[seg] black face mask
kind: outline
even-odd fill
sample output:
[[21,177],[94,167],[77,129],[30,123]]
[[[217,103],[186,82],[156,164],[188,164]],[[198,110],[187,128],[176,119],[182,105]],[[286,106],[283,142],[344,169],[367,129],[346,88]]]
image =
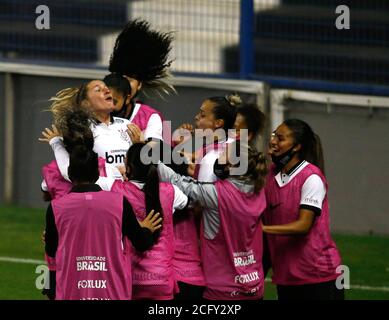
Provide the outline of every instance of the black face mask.
[[293,157],[296,152],[292,149],[296,146],[294,144],[289,150],[280,155],[276,156],[272,154],[271,156],[272,160],[272,162],[276,165],[277,171],[280,171]]
[[227,167],[230,165],[228,164],[219,164],[217,159],[214,164],[213,170],[215,175],[219,178],[219,179],[224,180],[229,177],[229,170]]

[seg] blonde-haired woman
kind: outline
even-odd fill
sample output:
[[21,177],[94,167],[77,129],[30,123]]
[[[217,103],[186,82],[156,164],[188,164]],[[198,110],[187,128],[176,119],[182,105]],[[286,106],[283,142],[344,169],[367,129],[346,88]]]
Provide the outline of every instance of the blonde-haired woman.
[[[67,130],[65,120],[67,115],[73,111],[82,108],[88,111],[91,119],[90,126],[93,133],[94,143],[94,151],[109,164],[119,167],[123,165],[126,152],[132,144],[131,139],[127,132],[127,126],[130,122],[128,120],[110,116],[114,108],[112,95],[110,91],[103,81],[97,80],[93,80],[84,84],[77,88],[68,88],[60,91],[51,99],[52,103],[49,110],[53,113],[54,121],[54,125],[58,128],[60,132]],[[58,165],[63,176],[67,179],[67,170],[68,164],[66,159],[57,159]],[[61,143],[61,139],[53,139],[50,142],[54,150],[57,143]]]

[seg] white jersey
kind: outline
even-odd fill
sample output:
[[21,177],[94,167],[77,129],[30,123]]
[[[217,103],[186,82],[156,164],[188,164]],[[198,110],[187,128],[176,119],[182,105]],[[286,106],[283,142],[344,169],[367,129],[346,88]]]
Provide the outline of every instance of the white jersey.
[[[200,161],[200,166],[198,175],[197,180],[201,182],[214,182],[218,179],[217,178],[213,171],[215,162],[221,155],[225,150],[226,149],[226,145],[231,143],[236,140],[229,138],[227,139],[229,140],[219,142],[219,145],[223,147],[215,148],[211,148]],[[212,147],[212,145],[209,146]]]
[[91,129],[93,133],[94,141],[94,150],[98,155],[100,157],[104,158],[108,164],[119,165],[124,165],[124,161],[127,151],[132,144],[132,142],[127,132],[127,125],[130,124],[130,121],[126,119],[116,117],[112,117],[112,122],[109,124],[93,122],[91,124]]
[[[307,178],[302,187],[301,194],[300,206],[303,205],[317,208],[321,210],[322,206],[326,193],[326,188],[321,178],[316,174],[312,174]],[[285,186],[293,180],[308,164],[310,163],[304,160],[291,172],[288,174],[279,172],[275,177],[277,184],[281,187]]]

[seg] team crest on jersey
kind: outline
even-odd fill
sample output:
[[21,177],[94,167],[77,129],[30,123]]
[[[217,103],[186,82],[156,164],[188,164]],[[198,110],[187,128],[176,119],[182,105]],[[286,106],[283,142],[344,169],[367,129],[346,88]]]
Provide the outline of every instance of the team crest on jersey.
[[126,131],[124,130],[119,130],[120,135],[122,140],[123,140],[127,142],[131,139],[130,138]]

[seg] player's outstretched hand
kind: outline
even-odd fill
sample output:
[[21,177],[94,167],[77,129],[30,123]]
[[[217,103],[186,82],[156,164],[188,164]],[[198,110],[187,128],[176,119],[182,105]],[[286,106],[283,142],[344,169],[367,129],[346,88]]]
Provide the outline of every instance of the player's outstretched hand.
[[139,221],[139,223],[141,226],[141,227],[149,229],[153,234],[154,232],[162,227],[162,218],[158,216],[161,214],[159,212],[155,213],[154,214],[154,210],[151,210],[151,211],[143,221]]
[[52,124],[52,129],[47,128],[46,127],[44,131],[42,131],[42,138],[37,139],[42,142],[46,142],[49,143],[51,139],[52,139],[55,137],[61,136],[60,132],[59,131],[54,124],[53,126]]

